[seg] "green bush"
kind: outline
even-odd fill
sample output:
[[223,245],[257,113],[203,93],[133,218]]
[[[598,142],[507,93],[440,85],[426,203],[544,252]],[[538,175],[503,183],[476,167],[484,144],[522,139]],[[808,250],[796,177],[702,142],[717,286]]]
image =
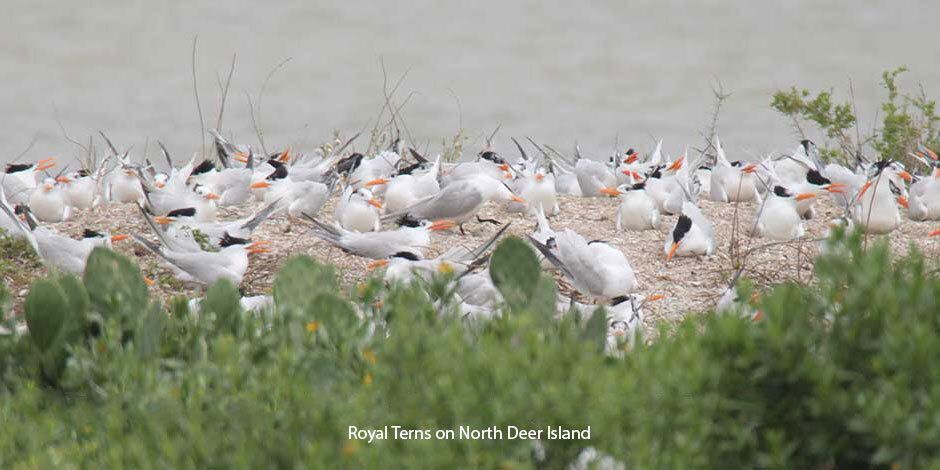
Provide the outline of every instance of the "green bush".
[[[603,316],[577,323],[573,315],[554,320],[554,287],[540,271],[530,248],[516,239],[505,240],[492,255],[493,276],[508,305],[505,314],[487,323],[470,325],[437,307],[450,301],[445,279],[386,288],[373,278],[348,294],[339,288],[332,269],[305,257],[289,261],[275,281],[276,312],[266,317],[240,309],[236,287],[223,282],[210,287],[197,315],[178,299],[166,311],[138,291],[137,276],[121,256],[100,250],[84,278],[58,277],[36,282],[25,303],[29,334],[0,336],[0,468],[138,468],[403,467],[564,468],[589,446],[633,468],[940,468],[940,374],[931,365],[940,354],[940,282],[918,253],[894,260],[883,244],[864,251],[856,235],[839,254],[817,260],[817,281],[812,287],[787,283],[761,295],[758,323],[731,315],[693,315],[676,327],[664,325],[655,343],[637,346],[621,360],[603,354]],[[381,428],[387,424],[415,430],[500,427],[591,429],[591,440],[378,440],[372,443],[348,439],[348,427]]]

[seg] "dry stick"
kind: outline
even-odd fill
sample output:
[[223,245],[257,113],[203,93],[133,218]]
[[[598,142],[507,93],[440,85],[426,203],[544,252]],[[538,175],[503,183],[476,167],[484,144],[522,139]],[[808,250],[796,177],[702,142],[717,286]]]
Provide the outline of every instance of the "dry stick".
[[233,53],[233,56],[230,69],[222,92],[222,97],[217,120],[216,128],[216,132],[221,135],[222,123],[227,96],[235,68],[237,55]]
[[[251,110],[253,124],[260,144],[265,155],[269,155],[263,138],[262,128],[260,124],[262,115],[261,112],[261,107],[265,89],[269,81],[277,71],[293,59],[288,57],[276,65],[268,74],[263,82],[259,92],[257,103],[257,121],[255,118],[254,113],[254,109]],[[249,104],[251,104],[250,96],[249,98]]]
[[193,83],[193,89],[200,125],[200,138],[201,142],[202,156],[205,156],[206,152],[205,141],[205,125],[198,93],[196,65],[196,58],[198,35],[195,35],[193,41],[191,66]]

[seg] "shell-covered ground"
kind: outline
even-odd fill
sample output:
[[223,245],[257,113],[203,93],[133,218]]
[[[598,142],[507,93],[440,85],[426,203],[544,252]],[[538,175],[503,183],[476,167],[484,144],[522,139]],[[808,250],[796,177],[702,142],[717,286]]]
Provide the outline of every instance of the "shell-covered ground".
[[[718,252],[712,257],[674,258],[667,263],[663,251],[664,241],[676,220],[676,216],[664,216],[660,229],[640,232],[617,232],[615,223],[618,200],[613,198],[586,198],[561,196],[561,212],[549,220],[554,230],[573,229],[588,239],[605,240],[624,252],[636,273],[642,294],[665,294],[664,300],[649,304],[646,316],[648,326],[663,320],[674,323],[688,313],[705,311],[713,307],[735,271],[733,267],[747,252],[744,275],[760,287],[786,281],[808,282],[812,279],[813,258],[817,252],[817,240],[825,234],[828,224],[840,212],[825,198],[817,203],[817,216],[805,223],[807,233],[803,240],[781,243],[746,236],[757,208],[754,204],[729,204],[700,201],[701,210],[715,224]],[[283,214],[272,217],[259,227],[251,239],[272,241],[272,252],[253,256],[242,286],[244,293],[269,293],[275,274],[290,256],[308,255],[320,261],[334,264],[345,285],[353,285],[370,274],[366,268],[368,260],[346,254],[307,233],[308,225],[301,222],[289,222]],[[114,204],[77,212],[70,221],[51,225],[59,231],[78,238],[83,229],[109,230],[113,233],[139,233],[154,238],[135,206]],[[183,285],[149,253],[129,240],[116,243],[115,249],[136,259],[147,277],[155,281],[151,293],[166,299],[176,295],[199,296],[198,288]],[[13,253],[4,255],[6,268],[0,271],[4,283],[13,295],[14,315],[18,315],[30,283],[48,272],[37,261]],[[928,238],[927,234],[940,223],[921,223],[906,220],[889,237],[894,253],[903,254],[914,244],[935,264],[940,264],[940,237]],[[500,228],[492,224],[471,222],[466,225],[466,236],[456,231],[433,234],[427,255],[436,255],[457,244],[475,247]],[[506,235],[522,236],[535,230],[535,218],[521,213],[510,213],[502,206],[490,203],[479,215],[512,224]],[[228,219],[246,216],[262,207],[260,202],[235,209],[221,208],[219,217]],[[335,196],[318,216],[322,220],[331,220]],[[561,281],[563,292],[567,284]]]

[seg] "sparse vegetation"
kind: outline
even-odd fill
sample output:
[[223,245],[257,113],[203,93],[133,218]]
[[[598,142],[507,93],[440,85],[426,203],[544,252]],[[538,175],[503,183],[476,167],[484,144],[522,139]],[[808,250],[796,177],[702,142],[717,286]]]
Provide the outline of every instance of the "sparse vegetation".
[[852,163],[873,151],[878,159],[906,161],[911,153],[923,147],[936,151],[940,148],[940,135],[937,128],[940,117],[936,113],[936,102],[928,97],[922,86],[916,94],[903,92],[898,82],[899,77],[908,70],[903,67],[883,72],[881,85],[887,93],[886,100],[880,105],[880,114],[874,121],[881,121],[868,132],[863,132],[860,127],[860,118],[854,103],[854,91],[850,83],[850,100],[837,101],[833,88],[813,94],[810,90],[794,88],[775,92],[770,106],[789,118],[798,134],[803,138],[809,137],[805,128],[806,124],[814,124],[829,142],[820,146],[820,154],[823,159]]

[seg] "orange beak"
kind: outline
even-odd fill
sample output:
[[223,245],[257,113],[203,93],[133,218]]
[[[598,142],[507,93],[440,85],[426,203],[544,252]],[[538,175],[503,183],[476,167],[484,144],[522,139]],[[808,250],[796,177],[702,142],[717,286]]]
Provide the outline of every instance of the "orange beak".
[[605,188],[600,188],[599,192],[606,195],[611,196],[618,196],[621,194],[619,190],[615,188]]
[[49,191],[53,190],[53,186],[48,184],[45,184],[43,187],[44,191],[48,192]]
[[508,172],[504,172],[502,176],[504,180],[505,179],[509,180],[513,179],[513,175],[512,174]]
[[752,319],[752,321],[758,321],[762,319],[762,313],[761,311],[757,311]]
[[68,177],[64,176],[59,176],[55,178],[55,181],[60,183],[64,183],[66,184],[71,182],[71,181]]
[[271,186],[270,182],[264,181],[261,181],[254,183],[249,186],[250,189],[265,189]]
[[289,147],[281,153],[278,157],[278,161],[285,163],[289,162],[291,158],[291,147]]
[[513,202],[522,203],[526,203],[525,199],[515,195],[514,194],[511,198],[511,199]]
[[631,164],[637,161],[638,157],[636,153],[629,155],[624,161],[625,164]]
[[930,233],[929,233],[928,237],[931,237],[940,236],[940,229],[936,229],[938,230],[935,230]]
[[666,260],[667,262],[671,260],[679,247],[680,242],[674,242],[667,256]]
[[498,166],[499,169],[505,172],[509,172],[510,168],[508,164],[502,164]]
[[54,157],[50,157],[45,159],[39,160],[36,165],[34,171],[44,171],[51,168],[55,167],[56,165]]
[[909,202],[907,198],[902,196],[897,196],[897,201],[899,205],[905,208],[909,208]]
[[383,206],[381,201],[375,198],[371,198],[373,199],[367,200],[368,204],[373,206],[379,209],[381,209]]
[[651,302],[660,300],[666,297],[664,296],[666,295],[658,294],[654,294],[649,296],[643,301],[646,302]]
[[271,243],[268,241],[258,241],[249,244],[246,246],[248,253],[252,254],[265,253],[271,252],[266,246]]
[[912,175],[907,172],[902,170],[898,174],[901,178],[910,183],[911,181],[912,183],[913,179]]
[[115,234],[110,237],[110,242],[114,243],[125,240],[129,238],[129,235],[123,234]]
[[677,171],[682,168],[684,159],[686,157],[682,156],[684,157],[680,157],[671,164],[666,170]]
[[865,193],[871,186],[873,181],[869,180],[865,182],[865,183],[862,187],[858,195],[857,201],[858,200],[862,199],[861,198]]
[[755,172],[757,168],[757,165],[753,164],[747,164],[742,170],[743,173],[750,174]]
[[535,175],[535,179],[537,182],[541,182],[544,178],[546,176],[540,173]]
[[375,260],[367,264],[366,268],[370,271],[383,267],[387,266],[389,264],[389,260],[385,259],[381,259],[379,260]]
[[378,185],[383,185],[387,184],[390,180],[383,178],[378,178],[372,180],[365,183],[365,187],[370,187]]
[[159,189],[163,189],[165,187],[165,183],[161,182],[158,182],[154,185]]
[[157,216],[153,218],[155,222],[161,225],[167,225],[175,221],[175,219],[171,217],[161,216]]
[[236,152],[234,155],[234,159],[239,162],[247,164],[248,162],[248,154],[247,154],[243,152]]
[[816,195],[812,193],[800,193],[796,195],[795,200],[797,201],[801,201],[816,197]]
[[157,283],[152,279],[147,277],[143,277],[143,279],[147,285],[151,287]]
[[429,227],[429,230],[434,231],[439,231],[448,230],[453,228],[457,225],[453,221],[449,220],[441,220],[433,222]]
[[220,195],[219,195],[215,193],[210,193],[204,196],[204,198],[208,200],[216,200],[220,199]]
[[930,157],[932,159],[936,161],[940,159],[936,153],[930,149],[925,149],[925,151]]

